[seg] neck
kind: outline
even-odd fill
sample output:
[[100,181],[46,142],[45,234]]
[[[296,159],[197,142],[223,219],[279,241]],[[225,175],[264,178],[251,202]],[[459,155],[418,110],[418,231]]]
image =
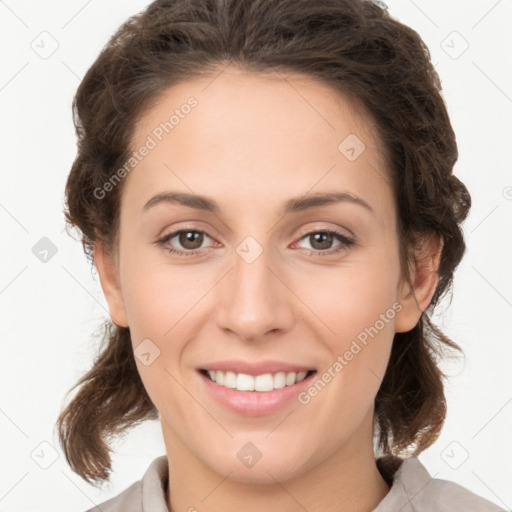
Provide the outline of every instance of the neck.
[[168,428],[162,424],[169,463],[169,483],[167,495],[167,504],[170,511],[233,512],[243,510],[249,512],[260,512],[264,510],[279,510],[285,512],[295,512],[300,509],[310,512],[318,512],[328,510],[342,510],[346,512],[370,512],[379,504],[388,492],[390,488],[377,469],[373,448],[373,440],[370,436],[358,434],[356,439],[352,439],[317,465],[285,481],[278,481],[274,479],[268,484],[235,481],[214,471],[191,453]]

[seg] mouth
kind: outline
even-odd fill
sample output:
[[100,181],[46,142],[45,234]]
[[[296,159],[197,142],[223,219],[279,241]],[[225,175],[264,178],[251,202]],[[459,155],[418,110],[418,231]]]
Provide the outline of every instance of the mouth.
[[227,360],[208,363],[196,368],[197,374],[202,382],[202,388],[206,395],[222,408],[234,414],[253,417],[269,415],[277,412],[296,403],[298,395],[311,385],[317,371],[314,367],[275,360],[251,361],[247,360]]
[[199,369],[199,371],[204,377],[218,386],[239,391],[251,391],[259,393],[263,393],[294,386],[312,377],[317,371],[314,369],[298,371],[282,371],[262,373],[254,375],[246,373],[239,373],[228,370]]

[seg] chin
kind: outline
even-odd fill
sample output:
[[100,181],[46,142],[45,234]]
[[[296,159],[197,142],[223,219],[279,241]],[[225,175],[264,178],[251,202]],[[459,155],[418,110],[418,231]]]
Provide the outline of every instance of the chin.
[[[305,454],[296,454],[292,457],[290,453],[283,453],[284,447],[274,449],[266,448],[262,450],[260,458],[254,462],[249,460],[244,464],[245,453],[251,453],[251,449],[248,449],[244,452],[238,449],[230,454],[229,458],[220,454],[209,464],[211,469],[223,476],[228,476],[228,480],[244,483],[249,483],[267,485],[275,485],[276,481],[283,482],[295,478],[308,469],[312,459]],[[255,451],[254,455],[257,456]]]

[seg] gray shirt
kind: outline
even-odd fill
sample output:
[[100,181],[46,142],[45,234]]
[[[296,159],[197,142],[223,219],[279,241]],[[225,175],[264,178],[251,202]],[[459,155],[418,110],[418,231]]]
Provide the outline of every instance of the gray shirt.
[[[501,508],[455,483],[445,480],[432,478],[426,469],[415,455],[401,461],[396,458],[388,465],[378,464],[379,469],[385,479],[391,486],[390,491],[372,512],[505,512]],[[168,466],[167,457],[163,455],[154,459],[141,479],[130,486],[116,496],[85,512],[169,512],[166,502],[166,491],[168,480]]]

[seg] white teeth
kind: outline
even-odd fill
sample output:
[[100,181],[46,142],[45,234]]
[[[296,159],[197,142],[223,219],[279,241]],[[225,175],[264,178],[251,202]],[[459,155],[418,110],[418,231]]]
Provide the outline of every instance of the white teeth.
[[295,372],[291,372],[286,375],[286,380],[285,382],[287,386],[293,385],[295,383],[296,379],[296,374]]
[[242,390],[247,391],[253,391],[255,386],[255,381],[254,377],[243,373],[237,375],[236,385],[236,389],[242,391]]
[[207,372],[211,380],[216,383],[225,387],[239,390],[240,391],[250,391],[265,392],[293,385],[304,380],[308,372],[306,371],[296,373],[294,372],[278,372],[274,374],[268,373],[256,376],[241,373],[237,374],[231,371],[224,372],[219,370],[215,371],[211,370]]
[[257,376],[256,376],[254,380],[255,384],[254,385],[254,389],[261,392],[266,391],[270,391],[274,389],[274,383],[273,376],[269,373]]
[[225,373],[224,378],[224,386],[230,388],[236,388],[237,382],[237,378],[235,373],[230,371],[229,371]]
[[274,387],[275,389],[279,389],[285,387],[286,383],[286,374],[283,372],[279,372],[274,375]]
[[303,381],[307,374],[307,371],[303,371],[305,372],[301,372],[297,373],[297,382]]

